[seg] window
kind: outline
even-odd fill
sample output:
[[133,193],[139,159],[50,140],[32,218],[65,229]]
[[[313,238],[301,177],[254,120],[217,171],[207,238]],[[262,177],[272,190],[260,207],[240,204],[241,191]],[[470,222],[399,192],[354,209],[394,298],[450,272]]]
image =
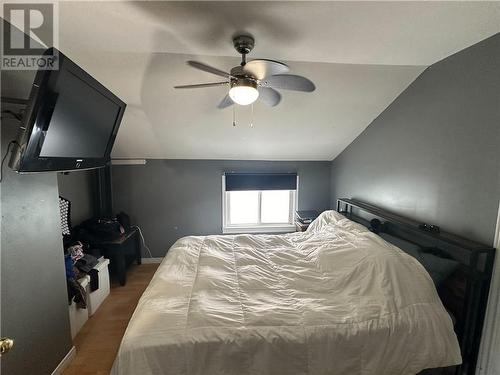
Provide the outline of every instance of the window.
[[285,183],[281,182],[277,183],[273,178],[274,175],[267,175],[265,180],[259,175],[254,175],[250,179],[248,174],[244,174],[246,181],[236,180],[234,175],[231,175],[232,180],[226,184],[227,175],[223,176],[223,233],[262,232],[288,232],[294,230],[294,214],[296,209],[297,191],[297,174],[288,177],[289,182]]

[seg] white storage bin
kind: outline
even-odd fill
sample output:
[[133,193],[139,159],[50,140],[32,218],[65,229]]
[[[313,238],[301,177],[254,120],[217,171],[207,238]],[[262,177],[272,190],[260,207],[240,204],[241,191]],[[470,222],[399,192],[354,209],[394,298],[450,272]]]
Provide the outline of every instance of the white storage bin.
[[93,315],[105,299],[110,293],[110,283],[108,267],[109,263],[108,259],[101,257],[98,264],[93,268],[98,270],[99,285],[98,289],[94,291],[89,293],[88,303],[89,315]]
[[[89,315],[88,304],[86,309],[82,309],[77,307],[75,302],[72,302],[69,306],[69,314],[70,322],[71,336],[73,339],[83,326],[88,319]],[[78,281],[83,288],[86,292],[87,299],[88,301],[89,287],[90,278],[88,275],[78,280]]]

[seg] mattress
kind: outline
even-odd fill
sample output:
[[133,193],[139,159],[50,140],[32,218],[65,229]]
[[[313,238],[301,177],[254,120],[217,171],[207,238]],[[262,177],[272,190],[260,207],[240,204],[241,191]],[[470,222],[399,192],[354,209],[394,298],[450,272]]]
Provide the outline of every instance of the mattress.
[[234,235],[192,236],[179,239],[170,249],[140,300],[126,331],[112,370],[113,375],[165,374],[174,375],[238,375],[401,374],[415,374],[426,368],[450,366],[461,363],[460,351],[450,318],[440,300],[430,277],[418,261],[361,226],[332,211],[325,211],[311,224],[306,232],[277,235]]

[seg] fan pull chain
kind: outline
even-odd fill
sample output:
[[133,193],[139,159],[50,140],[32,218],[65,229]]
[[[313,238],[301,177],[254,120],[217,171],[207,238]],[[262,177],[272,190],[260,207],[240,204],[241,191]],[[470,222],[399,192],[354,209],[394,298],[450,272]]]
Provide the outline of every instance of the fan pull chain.
[[254,127],[253,123],[254,115],[254,105],[252,102],[251,107],[251,116],[250,127],[252,128]]
[[233,118],[233,127],[237,126],[236,125],[235,114],[235,106],[237,105],[233,104],[232,108]]

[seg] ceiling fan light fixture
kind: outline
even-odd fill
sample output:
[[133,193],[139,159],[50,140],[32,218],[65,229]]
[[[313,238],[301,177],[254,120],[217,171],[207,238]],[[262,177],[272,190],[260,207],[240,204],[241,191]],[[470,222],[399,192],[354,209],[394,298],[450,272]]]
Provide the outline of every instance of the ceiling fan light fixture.
[[278,105],[281,101],[281,94],[276,89],[290,90],[302,92],[311,92],[315,90],[315,84],[308,79],[299,75],[287,74],[290,68],[285,64],[276,60],[264,59],[253,59],[247,62],[247,55],[254,48],[255,40],[251,35],[236,35],[233,39],[233,44],[237,52],[241,54],[241,63],[233,68],[228,72],[197,61],[187,61],[188,65],[199,70],[222,77],[226,80],[221,82],[203,83],[173,86],[177,89],[195,89],[229,85],[229,91],[220,102],[217,107],[222,110],[235,104],[244,106],[252,104],[258,99],[263,103],[271,107]]
[[252,80],[240,79],[233,83],[231,88],[229,91],[229,96],[234,103],[241,105],[247,105],[251,104],[257,100],[259,96],[256,83]]

